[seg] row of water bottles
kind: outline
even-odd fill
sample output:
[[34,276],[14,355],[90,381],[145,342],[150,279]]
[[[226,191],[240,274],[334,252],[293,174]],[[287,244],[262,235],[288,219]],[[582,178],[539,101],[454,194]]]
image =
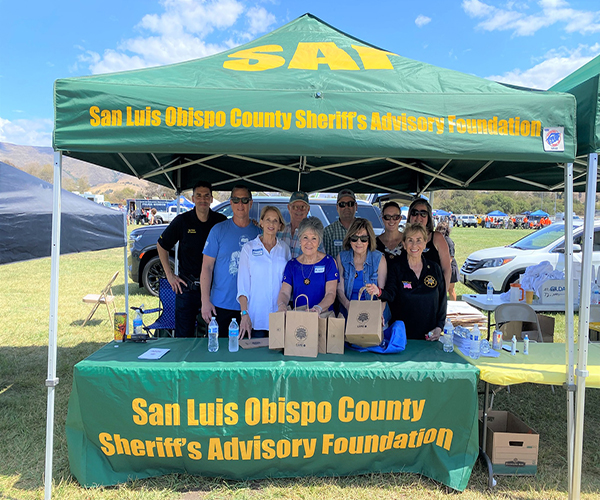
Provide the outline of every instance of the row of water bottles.
[[[217,352],[219,348],[218,338],[219,334],[219,328],[215,317],[212,317],[208,327],[208,352]],[[229,340],[229,352],[237,352],[239,349],[239,326],[235,318],[233,318],[229,326],[228,338]]]

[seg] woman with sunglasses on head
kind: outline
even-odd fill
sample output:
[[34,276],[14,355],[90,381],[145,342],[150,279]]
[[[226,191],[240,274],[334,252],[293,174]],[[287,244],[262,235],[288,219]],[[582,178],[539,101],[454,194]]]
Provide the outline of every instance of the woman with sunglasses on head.
[[424,226],[417,224],[407,224],[403,234],[403,245],[405,249],[395,265],[390,267],[389,273],[384,290],[372,284],[367,285],[367,291],[377,296],[383,301],[388,302],[391,313],[391,322],[404,321],[407,339],[426,340],[433,341],[438,340],[445,322],[447,305],[445,280],[439,265],[427,260],[424,256],[428,234]]
[[[382,258],[382,253],[376,249],[375,235],[370,221],[363,218],[356,218],[349,228],[343,242],[343,250],[337,255],[337,265],[339,270],[340,278],[337,288],[337,296],[342,308],[342,312],[346,317],[350,301],[359,299],[359,290],[367,284],[374,284],[381,289],[385,285],[387,274],[387,266],[386,259]],[[365,297],[370,300],[370,294]]]
[[400,207],[396,202],[391,201],[384,204],[382,211],[382,216],[384,224],[384,232],[376,238],[376,247],[385,257],[388,265],[392,263],[402,252],[402,232],[399,231],[399,225],[402,218]]
[[269,313],[277,311],[277,300],[285,267],[291,258],[291,252],[288,244],[277,238],[277,234],[285,225],[284,219],[279,209],[274,206],[265,206],[261,211],[259,225],[263,233],[245,244],[242,248],[239,263],[237,282],[237,299],[241,308],[240,339],[248,333],[248,338],[260,338],[268,336],[269,324]]
[[[300,295],[306,295],[308,299],[308,308],[312,311],[321,312],[330,309],[335,299],[336,292],[339,275],[335,260],[330,256],[318,250],[323,240],[323,225],[318,217],[308,217],[300,222],[297,232],[301,250],[301,255],[289,261],[284,270],[283,280],[277,301],[278,311],[285,311],[291,299],[294,304]],[[302,297],[296,305],[301,306],[305,305],[306,300]]]
[[449,288],[451,277],[451,260],[448,245],[442,234],[434,232],[433,217],[431,207],[427,201],[423,199],[417,199],[412,202],[409,208],[408,219],[408,223],[413,224],[419,224],[425,228],[428,236],[426,247],[423,252],[424,257],[428,260],[437,264],[441,267],[445,280],[447,290]]

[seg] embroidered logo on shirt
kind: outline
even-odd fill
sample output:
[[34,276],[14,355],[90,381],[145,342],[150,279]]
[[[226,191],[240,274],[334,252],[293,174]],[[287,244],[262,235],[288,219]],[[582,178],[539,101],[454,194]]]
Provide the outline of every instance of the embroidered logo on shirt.
[[424,278],[424,284],[429,287],[431,288],[435,288],[437,285],[437,281],[433,276],[429,275]]
[[196,234],[196,230],[192,228],[193,229],[188,229],[188,234]]
[[325,271],[325,266],[318,266],[314,268],[314,270],[315,274],[324,273]]
[[403,281],[403,288],[406,289],[412,289],[412,284],[411,282]]
[[263,249],[253,249],[252,251],[252,255],[255,256],[262,256],[263,254]]

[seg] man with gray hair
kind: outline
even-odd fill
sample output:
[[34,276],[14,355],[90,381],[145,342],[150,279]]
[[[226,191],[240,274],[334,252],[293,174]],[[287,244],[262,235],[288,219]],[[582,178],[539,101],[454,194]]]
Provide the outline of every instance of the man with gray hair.
[[356,198],[354,193],[349,189],[343,189],[338,193],[337,200],[337,208],[339,219],[325,228],[324,233],[324,248],[326,253],[335,259],[342,249],[343,241],[349,228],[354,220],[357,209]]
[[202,317],[208,324],[214,315],[219,326],[219,337],[228,337],[228,328],[232,318],[236,318],[239,324],[241,317],[240,305],[237,299],[237,278],[239,261],[241,250],[245,243],[254,239],[260,234],[260,230],[250,219],[249,215],[252,204],[252,196],[249,188],[243,185],[235,185],[231,192],[230,203],[233,213],[232,218],[215,225],[211,230],[206,241],[203,252],[203,260],[200,281],[202,301]]
[[[291,194],[288,205],[288,209],[290,216],[290,221],[285,227],[282,232],[278,234],[278,238],[288,244],[290,248],[292,258],[297,258],[301,253],[300,245],[298,235],[298,228],[301,222],[307,218],[310,209],[308,193],[302,191],[296,191]],[[319,250],[324,252],[323,244],[321,242]]]

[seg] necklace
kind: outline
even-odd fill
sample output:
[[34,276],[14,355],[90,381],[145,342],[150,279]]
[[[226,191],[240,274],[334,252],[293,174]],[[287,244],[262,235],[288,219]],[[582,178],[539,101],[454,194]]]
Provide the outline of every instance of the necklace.
[[300,264],[302,265],[301,269],[302,275],[304,279],[304,283],[305,285],[309,285],[310,283],[310,277],[314,269],[315,265],[316,264],[312,264],[311,269],[308,275],[309,276],[305,276],[304,271],[304,264]]

